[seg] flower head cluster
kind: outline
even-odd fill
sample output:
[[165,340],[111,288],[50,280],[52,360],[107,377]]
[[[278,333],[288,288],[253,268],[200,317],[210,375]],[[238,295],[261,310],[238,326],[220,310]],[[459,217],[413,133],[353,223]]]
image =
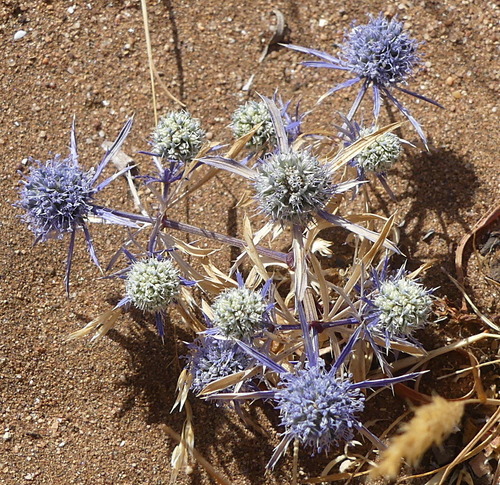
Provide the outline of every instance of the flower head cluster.
[[35,242],[44,241],[50,238],[62,238],[66,232],[71,234],[67,260],[65,281],[66,291],[69,292],[69,279],[77,229],[83,229],[90,255],[94,263],[99,267],[99,263],[88,228],[87,216],[91,214],[111,223],[137,227],[136,221],[141,220],[135,216],[96,205],[93,197],[118,177],[131,168],[127,167],[97,184],[97,181],[110,160],[120,149],[131,129],[133,122],[131,117],[125,124],[116,139],[95,169],[85,171],[79,166],[75,122],[73,122],[70,139],[70,155],[63,159],[58,155],[43,164],[37,161],[37,166],[32,167],[21,188],[20,199],[17,205],[26,211],[24,219],[36,236]]
[[255,183],[256,197],[263,212],[275,221],[299,224],[307,223],[314,211],[321,210],[328,202],[334,191],[334,187],[330,179],[328,168],[320,163],[317,158],[305,151],[273,154],[259,166]]
[[152,134],[152,143],[154,148],[154,152],[166,159],[187,163],[193,160],[201,148],[205,137],[205,132],[201,127],[200,121],[194,118],[186,111],[169,112],[167,115],[161,118],[156,128]]
[[412,74],[420,60],[417,51],[419,43],[408,35],[405,31],[402,23],[395,19],[389,20],[382,15],[375,18],[371,16],[369,24],[356,26],[348,33],[342,48],[342,56],[343,64],[359,77],[367,79],[378,85],[387,86],[406,81]]
[[408,119],[424,142],[426,144],[426,137],[420,125],[407,109],[396,97],[393,93],[394,89],[440,107],[438,103],[422,95],[401,87],[413,73],[420,61],[417,51],[420,44],[405,32],[403,23],[394,18],[389,20],[381,14],[377,17],[371,16],[369,23],[362,25],[355,25],[345,37],[340,56],[335,57],[325,52],[317,50],[294,45],[286,45],[291,49],[315,56],[321,60],[304,62],[307,66],[333,69],[351,72],[355,76],[331,88],[321,99],[345,88],[361,82],[361,87],[347,118],[352,120],[369,88],[373,89],[374,111],[374,117],[378,118],[382,101],[391,102]]
[[170,304],[179,291],[180,283],[178,270],[174,266],[170,259],[158,259],[155,257],[150,257],[149,259],[136,261],[132,264],[127,274],[126,283],[126,294],[129,299],[137,309],[154,313],[162,311]]
[[377,313],[378,319],[377,327],[391,335],[402,336],[410,336],[417,329],[422,327],[427,321],[432,305],[432,299],[429,290],[425,289],[421,284],[403,276],[384,281],[380,286],[378,293],[373,299],[374,311]]
[[318,365],[313,367],[299,370],[294,374],[287,374],[282,377],[284,386],[275,392],[276,407],[280,410],[281,425],[285,427],[285,433],[298,439],[302,443],[312,448],[318,452],[329,449],[331,445],[340,441],[352,441],[355,429],[362,427],[356,416],[364,410],[364,395],[348,380],[342,380],[330,372],[325,371],[324,367]]
[[[394,165],[399,159],[403,151],[401,141],[397,135],[389,132],[384,134],[357,155],[356,160],[360,167],[365,171],[371,171],[377,173],[384,173]],[[374,132],[375,128],[360,130],[360,138]]]
[[52,237],[61,238],[66,232],[71,232],[77,227],[82,226],[87,215],[92,209],[91,200],[96,190],[93,186],[93,171],[83,171],[72,156],[62,160],[59,155],[43,164],[37,161],[37,166],[31,168],[30,173],[21,190],[21,199],[18,205],[27,211],[25,218],[38,240],[45,240]]
[[265,321],[265,313],[267,309],[267,304],[262,294],[251,290],[245,287],[239,287],[226,290],[216,298],[212,307],[213,311],[213,325],[218,328],[224,336],[236,338],[242,340],[249,340],[255,333],[263,328]]
[[276,138],[275,131],[269,111],[265,103],[251,100],[239,107],[233,114],[231,127],[236,138],[238,138],[247,134],[261,124],[248,143],[248,147],[259,148],[268,143],[274,144]]
[[199,393],[209,384],[219,379],[244,370],[252,364],[253,359],[245,352],[233,341],[217,339],[210,337],[206,337],[202,339],[198,338],[190,347],[190,354],[188,367],[193,378],[191,388],[195,393]]

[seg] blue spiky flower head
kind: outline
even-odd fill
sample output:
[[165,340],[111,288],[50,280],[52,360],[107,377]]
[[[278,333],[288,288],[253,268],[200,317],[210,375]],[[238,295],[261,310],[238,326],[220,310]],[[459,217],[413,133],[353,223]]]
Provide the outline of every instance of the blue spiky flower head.
[[[393,133],[389,132],[381,136],[356,156],[356,163],[365,171],[369,171],[377,173],[384,173],[394,165],[399,159],[403,151],[402,144],[400,138]],[[364,137],[376,131],[376,127],[365,129],[360,130],[359,136]]]
[[96,190],[93,186],[93,170],[86,172],[81,169],[72,156],[65,159],[57,156],[43,164],[36,160],[37,165],[31,167],[30,172],[21,189],[21,198],[19,204],[26,212],[24,219],[35,234],[38,240],[44,240],[63,237],[64,233],[71,232],[77,227],[82,225],[87,215],[92,209],[91,200]]
[[153,256],[145,260],[140,260],[133,262],[127,274],[125,284],[127,297],[137,309],[154,313],[164,311],[179,292],[180,285],[179,272],[174,266],[170,259],[159,259]]
[[300,442],[318,452],[327,451],[331,445],[343,441],[347,442],[352,440],[355,430],[362,426],[356,416],[364,410],[364,397],[360,389],[354,387],[348,379],[344,380],[325,370],[322,365],[297,370],[294,374],[282,375],[283,386],[275,392],[276,407],[280,410],[281,425],[285,427],[285,434],[299,439]]
[[373,305],[372,312],[376,313],[376,327],[391,336],[405,337],[411,336],[414,331],[424,326],[427,322],[432,306],[433,299],[429,291],[421,284],[402,275],[401,273],[394,278],[383,281],[372,299]]
[[334,193],[334,189],[328,168],[320,163],[318,159],[306,151],[291,151],[285,153],[273,154],[262,162],[258,168],[258,174],[255,181],[256,197],[262,212],[269,216],[275,221],[283,223],[288,222],[295,224],[303,224],[308,222],[314,212],[323,209]]
[[235,137],[239,138],[247,134],[261,124],[248,143],[248,146],[252,148],[259,148],[263,146],[268,142],[272,144],[276,141],[276,136],[271,117],[268,109],[264,102],[259,102],[251,100],[237,108],[232,117],[231,127]]
[[219,379],[244,370],[249,367],[254,360],[233,341],[217,339],[207,336],[205,337],[196,339],[190,346],[190,354],[188,358],[188,368],[193,378],[191,388],[195,393],[199,393],[209,384]]
[[268,306],[261,292],[257,292],[245,287],[239,287],[226,290],[217,297],[212,305],[213,315],[212,324],[218,328],[224,336],[244,340],[250,339],[253,335],[264,327],[265,321],[265,313]]
[[205,131],[201,128],[201,124],[199,120],[191,116],[187,111],[182,110],[180,111],[174,111],[161,118],[156,128],[152,134],[152,144],[154,148],[154,152],[163,157],[170,160],[186,163],[192,161],[202,147],[205,136]]
[[412,74],[420,61],[417,51],[419,44],[415,39],[411,38],[404,29],[403,23],[394,18],[389,20],[381,14],[377,17],[372,16],[367,24],[354,26],[347,36],[342,47],[342,58],[346,67],[359,77],[368,79],[378,85],[387,86],[406,81]]

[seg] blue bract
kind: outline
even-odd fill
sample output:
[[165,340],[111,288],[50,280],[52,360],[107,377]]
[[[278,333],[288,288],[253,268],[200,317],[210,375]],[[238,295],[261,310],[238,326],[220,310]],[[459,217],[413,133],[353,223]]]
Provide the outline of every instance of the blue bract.
[[78,155],[74,121],[72,126],[69,157],[63,159],[58,155],[46,162],[36,161],[36,166],[31,167],[29,175],[22,181],[21,198],[17,205],[26,211],[24,219],[36,236],[35,243],[52,238],[62,238],[66,232],[71,234],[67,261],[65,281],[67,291],[69,291],[69,279],[75,240],[76,230],[81,228],[84,232],[90,255],[95,264],[99,266],[87,224],[89,215],[93,215],[107,222],[137,227],[134,220],[122,213],[96,205],[93,197],[119,176],[128,171],[129,166],[98,184],[97,180],[108,163],[121,147],[132,127],[133,120],[131,117],[125,124],[114,143],[96,168],[86,171],[81,168],[78,162]]
[[191,388],[195,393],[199,393],[209,384],[219,379],[244,370],[253,362],[253,359],[238,346],[234,341],[216,339],[208,336],[203,338],[198,338],[190,347],[191,352],[189,358],[188,368],[193,378]]
[[275,393],[276,406],[280,411],[281,425],[285,427],[285,434],[298,439],[301,443],[313,448],[317,452],[327,451],[331,445],[352,440],[355,430],[362,427],[356,416],[364,410],[364,397],[360,389],[355,388],[349,380],[342,380],[318,365],[310,368],[298,370],[295,374],[290,374],[282,376],[284,386]]
[[321,61],[308,61],[303,64],[312,67],[322,67],[352,72],[356,76],[334,87],[319,99],[323,99],[339,90],[353,85],[361,81],[362,85],[360,90],[347,117],[351,121],[370,85],[373,91],[374,109],[375,119],[379,116],[382,97],[395,105],[412,124],[422,140],[426,143],[426,137],[420,125],[409,112],[393,94],[392,88],[440,107],[438,103],[424,96],[401,87],[413,73],[420,61],[417,51],[419,43],[405,32],[403,23],[394,18],[389,20],[381,14],[377,17],[370,16],[370,20],[367,24],[354,26],[345,38],[338,58],[321,51],[294,45],[286,45],[291,49],[319,57]]

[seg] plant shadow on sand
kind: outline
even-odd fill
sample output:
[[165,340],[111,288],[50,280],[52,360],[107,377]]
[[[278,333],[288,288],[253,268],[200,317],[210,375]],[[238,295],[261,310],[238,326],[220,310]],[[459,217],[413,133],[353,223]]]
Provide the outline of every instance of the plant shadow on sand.
[[[411,182],[407,185],[406,190],[397,196],[400,201],[411,201],[405,212],[405,222],[401,237],[400,249],[411,259],[418,259],[422,250],[419,246],[420,241],[425,241],[428,246],[425,255],[436,262],[426,275],[432,282],[433,286],[445,287],[448,296],[459,296],[456,289],[441,270],[440,266],[444,267],[450,274],[454,274],[454,264],[455,252],[459,240],[451,235],[457,232],[457,224],[461,234],[466,234],[471,228],[467,221],[465,212],[473,206],[479,184],[473,165],[457,155],[452,150],[438,149],[429,153],[425,152],[413,157],[400,173],[400,177]],[[455,227],[450,234],[450,225]]]
[[[165,335],[164,342],[159,338],[153,325],[142,312],[132,309],[127,312],[130,319],[134,321],[135,325],[130,325],[126,333],[116,329],[109,330],[107,337],[127,351],[129,369],[125,379],[117,385],[126,387],[128,394],[116,416],[120,420],[138,406],[144,407],[146,424],[165,424],[180,433],[185,419],[185,412],[170,412],[177,394],[176,385],[180,370],[175,363],[183,359],[178,356],[187,352],[184,345],[175,343],[193,339],[180,327],[173,328],[172,320],[167,318],[165,324]],[[234,412],[201,400],[191,394],[189,400],[193,409],[193,423],[195,435],[195,447],[217,470],[231,480],[235,471],[230,469],[236,465],[241,476],[247,477],[263,475],[274,446],[270,439],[247,427]],[[260,418],[272,419],[269,406],[259,404],[251,407],[250,414],[255,421],[256,412]],[[284,478],[278,466],[273,475],[268,477],[270,483],[284,483]],[[198,484],[203,482],[199,473],[190,474],[190,483]],[[120,300],[116,297],[108,299],[110,304],[115,304]]]

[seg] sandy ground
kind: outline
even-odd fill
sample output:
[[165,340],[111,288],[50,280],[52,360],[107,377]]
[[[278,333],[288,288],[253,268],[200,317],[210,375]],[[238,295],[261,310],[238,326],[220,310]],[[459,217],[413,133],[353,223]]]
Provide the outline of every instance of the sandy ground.
[[[55,153],[66,154],[72,117],[76,115],[81,164],[93,167],[102,155],[101,143],[114,137],[127,117],[134,113],[136,122],[124,149],[145,172],[150,161],[136,152],[145,149],[154,122],[140,2],[4,0],[0,6],[1,77],[0,176],[3,187],[0,208],[2,236],[0,278],[0,484],[165,484],[170,480],[170,455],[175,444],[162,430],[164,423],[180,432],[184,416],[171,412],[179,369],[177,355],[186,351],[179,341],[193,338],[180,328],[169,331],[163,345],[150,322],[138,313],[124,314],[117,329],[94,348],[85,341],[66,343],[64,338],[118,301],[122,291],[120,282],[95,279],[98,275],[83,247],[83,236],[78,237],[70,300],[65,296],[63,282],[66,241],[54,241],[33,247],[33,236],[19,219],[20,210],[12,207],[18,196],[20,173],[27,173],[27,157],[45,160]],[[454,274],[454,254],[460,240],[482,216],[499,203],[498,124],[498,7],[490,1],[401,1],[393,4],[364,0],[337,8],[330,1],[215,1],[195,2],[166,0],[148,3],[154,59],[163,84],[203,121],[213,140],[227,140],[230,115],[239,104],[258,93],[271,95],[276,87],[285,98],[301,99],[306,110],[312,108],[320,95],[342,78],[342,73],[304,68],[298,64],[306,56],[283,49],[275,50],[261,63],[257,62],[275,21],[272,9],[279,9],[285,16],[293,43],[333,52],[353,19],[365,21],[367,13],[397,13],[415,37],[424,41],[424,65],[409,87],[443,103],[445,111],[411,99],[405,100],[432,140],[429,154],[413,148],[388,178],[399,200],[392,204],[379,188],[381,213],[388,214],[397,209],[402,232],[402,248],[415,268],[422,262],[435,262],[424,281],[459,306],[460,296],[439,267]],[[196,448],[234,484],[289,483],[291,459],[283,460],[273,475],[264,476],[263,470],[279,438],[272,409],[256,406],[254,414],[272,433],[268,440],[245,428],[233,414],[193,399]],[[242,193],[239,180],[222,174],[175,215],[182,220],[222,232],[238,233],[242,210],[232,209]],[[468,267],[467,289],[482,311],[498,322],[498,286],[486,281],[475,255]],[[356,91],[345,89],[316,108],[310,119],[311,127],[337,124],[336,112],[347,110]],[[477,321],[447,327],[445,320],[429,329],[428,344],[432,346],[435,338],[459,338],[485,329]],[[118,248],[124,234],[115,228],[101,228],[93,234],[103,262]],[[131,206],[125,182],[120,180],[102,194],[105,204]],[[322,457],[312,461],[303,455],[300,464],[309,476],[317,475],[329,459]],[[179,483],[204,484],[213,482],[196,464],[191,474],[180,478]],[[161,113],[177,107],[158,84],[158,101]],[[230,266],[230,250],[223,250],[217,258],[222,269]],[[402,132],[409,141],[416,141],[416,134],[406,125]],[[478,351],[480,357],[492,357],[496,348]],[[27,31],[24,38],[13,40],[19,30]],[[254,76],[250,92],[241,89]],[[403,411],[405,402],[390,404]],[[171,330],[178,317],[173,313]]]

